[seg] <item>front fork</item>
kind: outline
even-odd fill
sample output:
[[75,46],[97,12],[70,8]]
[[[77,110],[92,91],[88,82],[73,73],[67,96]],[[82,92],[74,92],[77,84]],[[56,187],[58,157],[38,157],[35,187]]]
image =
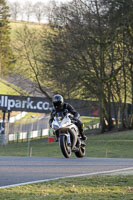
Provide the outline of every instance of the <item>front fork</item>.
[[70,145],[71,143],[70,137],[70,133],[68,132],[69,133],[65,134],[67,138],[67,145]]
[[[70,139],[70,133],[68,132],[64,134],[63,134],[66,137],[66,141],[68,146],[71,146],[71,139]],[[57,134],[54,135],[60,139],[60,137],[59,136],[57,136]],[[59,144],[60,144],[60,141]],[[60,135],[60,134],[59,134]]]
[[70,133],[68,132],[64,134],[63,134],[66,138],[66,142],[68,146],[72,146],[71,145]]

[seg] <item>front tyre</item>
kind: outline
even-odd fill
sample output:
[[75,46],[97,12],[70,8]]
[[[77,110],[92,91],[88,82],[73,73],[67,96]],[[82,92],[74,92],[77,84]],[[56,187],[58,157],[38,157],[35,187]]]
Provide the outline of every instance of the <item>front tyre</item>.
[[81,158],[85,156],[85,147],[80,147],[79,151],[74,153],[76,154],[75,155],[79,158]]
[[62,152],[64,156],[64,157],[69,158],[70,158],[71,154],[71,146],[70,148],[67,144],[67,139],[65,135],[60,135],[60,147]]

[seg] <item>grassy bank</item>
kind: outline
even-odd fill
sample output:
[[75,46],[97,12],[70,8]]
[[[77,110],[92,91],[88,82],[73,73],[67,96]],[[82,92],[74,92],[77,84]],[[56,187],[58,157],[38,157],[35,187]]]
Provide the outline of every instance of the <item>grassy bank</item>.
[[21,90],[14,85],[4,80],[3,81],[0,77],[0,90],[1,88],[0,92],[1,96],[2,94],[6,95],[10,95],[8,94],[13,95],[18,95],[19,93],[17,92]]
[[54,181],[45,182],[40,184],[27,185],[23,186],[18,186],[14,188],[2,189],[0,189],[0,199],[3,200],[11,200],[15,199],[24,200],[63,200],[97,200],[132,200],[133,198],[133,177],[132,175],[128,176],[124,175],[122,176],[118,175],[120,176],[95,176],[91,177],[73,178],[61,179]]
[[[86,142],[86,157],[97,157],[118,158],[133,158],[133,131],[122,131],[124,132],[110,133],[95,135],[88,135],[88,139]],[[43,138],[41,139],[36,140],[32,140],[30,141],[30,145],[32,152],[32,156],[37,156],[56,157],[61,157],[63,156],[60,149],[59,144],[58,142],[48,143],[48,139],[47,138]],[[22,143],[12,143],[5,146],[0,146],[0,156],[27,156],[27,151],[28,145],[27,141]],[[74,153],[73,156],[75,156]]]

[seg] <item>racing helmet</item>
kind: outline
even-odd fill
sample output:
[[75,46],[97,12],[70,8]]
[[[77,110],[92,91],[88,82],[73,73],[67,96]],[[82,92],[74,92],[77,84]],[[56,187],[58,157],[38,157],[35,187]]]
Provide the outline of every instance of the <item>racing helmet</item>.
[[62,104],[63,106],[64,101],[63,97],[60,95],[58,94],[54,96],[53,99],[53,104],[55,108],[61,108]]

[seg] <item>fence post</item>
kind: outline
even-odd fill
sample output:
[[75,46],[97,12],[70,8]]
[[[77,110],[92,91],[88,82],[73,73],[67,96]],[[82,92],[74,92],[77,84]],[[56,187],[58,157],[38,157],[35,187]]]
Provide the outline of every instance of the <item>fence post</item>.
[[27,132],[27,157],[31,156],[30,155],[30,132]]
[[4,110],[6,109],[2,110],[3,114],[3,120],[1,126],[1,141],[2,145],[5,145],[6,144],[6,140],[5,129],[5,118],[6,110]]
[[30,117],[31,130],[27,133],[28,137],[28,141],[27,150],[27,156],[30,157],[30,138],[32,134],[33,128],[33,123],[32,119],[35,117],[33,116]]

